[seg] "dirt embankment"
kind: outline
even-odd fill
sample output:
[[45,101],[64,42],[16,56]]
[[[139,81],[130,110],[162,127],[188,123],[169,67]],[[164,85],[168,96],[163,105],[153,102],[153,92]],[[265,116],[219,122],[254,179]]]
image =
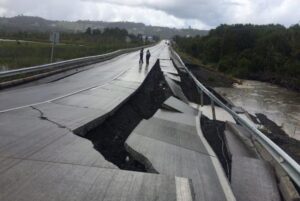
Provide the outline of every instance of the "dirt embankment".
[[210,87],[230,87],[235,83],[238,81],[230,77],[212,69],[210,69],[204,66],[188,63],[186,63],[186,65],[193,73],[197,78],[199,80],[205,85],[206,85]]
[[[267,129],[261,131],[267,136],[275,143],[279,146],[286,152],[295,160],[300,164],[300,142],[290,137],[284,130],[274,122],[267,118],[267,116],[263,114],[256,114],[256,116],[252,116],[253,121],[256,123],[260,123]],[[192,64],[186,63],[186,66],[191,70],[198,80],[208,88],[215,95],[224,103],[231,107],[235,106],[223,97],[212,89],[212,87],[230,87],[237,81],[229,77],[218,72],[199,65]],[[190,101],[200,104],[200,97],[195,86],[193,81],[189,78],[187,74],[181,73],[181,77],[183,81],[181,85],[182,85],[183,90]],[[206,96],[204,96],[204,105],[210,105],[210,99]],[[225,164],[223,159],[223,168]],[[203,122],[205,127],[206,122]],[[259,119],[259,122],[256,120]]]
[[263,114],[257,113],[256,116],[266,129],[266,130],[261,131],[269,138],[275,143],[278,145],[286,152],[295,160],[300,164],[300,141],[297,140],[289,137],[277,124],[270,120],[267,116]]
[[[204,116],[201,116],[201,128],[204,135],[207,140],[218,157],[225,172],[227,177],[230,178],[231,172],[231,160],[226,146],[225,145],[225,133],[224,135],[225,127],[225,123],[223,122],[211,120]],[[220,86],[222,80],[227,79],[227,82],[225,81],[226,86],[231,86],[233,82],[229,79],[225,78],[221,75],[214,72],[210,72],[209,70],[204,69],[194,66],[192,67],[188,64],[186,64],[188,68],[190,68],[194,74],[198,79],[202,83],[215,95],[220,99],[226,102],[226,100],[224,99],[209,86],[211,85]],[[188,74],[178,70],[181,80],[180,85],[185,95],[189,101],[199,104],[201,104],[201,100],[194,81],[190,78]],[[203,105],[210,105],[211,103],[210,98],[204,94],[203,99]],[[215,80],[207,79],[206,72],[208,72],[210,76],[216,76]]]

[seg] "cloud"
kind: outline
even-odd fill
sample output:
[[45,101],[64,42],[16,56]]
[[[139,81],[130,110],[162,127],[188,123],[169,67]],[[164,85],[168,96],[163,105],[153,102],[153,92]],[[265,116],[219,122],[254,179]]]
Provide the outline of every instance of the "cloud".
[[299,22],[300,18],[300,13],[298,10],[300,7],[300,0],[162,0],[69,0],[0,0],[0,15],[12,16],[21,14],[39,16],[50,19],[59,20],[77,20],[82,19],[112,21],[131,21],[160,26],[178,27],[179,28],[191,26],[195,28],[204,29],[208,29],[217,26],[222,23],[227,23],[231,24],[238,23],[254,23],[258,24],[275,23],[280,23],[288,26]]

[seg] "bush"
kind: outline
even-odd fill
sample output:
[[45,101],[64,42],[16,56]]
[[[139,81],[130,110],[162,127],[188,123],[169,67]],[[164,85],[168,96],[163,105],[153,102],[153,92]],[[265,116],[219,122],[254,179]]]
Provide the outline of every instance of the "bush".
[[[261,77],[264,81],[264,78],[269,79],[271,74],[274,78],[281,80],[283,76],[283,82],[288,83],[292,82],[296,84],[300,82],[300,25],[295,25],[287,29],[284,26],[271,24],[272,25],[254,25],[248,24],[244,25],[238,24],[236,25],[222,25],[213,30],[210,31],[208,36],[189,38],[180,37],[174,38],[180,49],[184,49],[188,53],[200,59],[205,63],[216,63],[219,71],[234,75],[241,78]],[[292,81],[288,77],[292,77]]]
[[228,56],[227,57],[223,57],[220,61],[218,65],[218,70],[222,72],[228,72],[232,71],[235,65],[234,60],[233,61],[232,57]]

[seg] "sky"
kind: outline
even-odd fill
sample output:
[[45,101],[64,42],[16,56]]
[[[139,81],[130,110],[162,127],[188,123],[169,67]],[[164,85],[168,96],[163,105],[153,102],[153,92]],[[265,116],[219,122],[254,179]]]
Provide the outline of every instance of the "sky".
[[300,22],[300,0],[0,0],[0,16],[10,17],[18,15],[37,16],[53,20],[64,20],[69,21],[84,20],[119,21],[141,22],[149,25],[182,28],[192,27],[198,29],[210,29],[222,24],[248,23],[261,24],[277,23],[289,26]]

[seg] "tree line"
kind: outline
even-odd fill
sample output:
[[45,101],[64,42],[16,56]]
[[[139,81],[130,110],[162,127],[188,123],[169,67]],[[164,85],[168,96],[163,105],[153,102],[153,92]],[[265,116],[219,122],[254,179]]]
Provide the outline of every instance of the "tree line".
[[[143,42],[138,35],[129,34],[127,30],[123,29],[115,28],[106,28],[102,30],[98,29],[93,29],[89,27],[85,32],[79,32],[75,33],[69,32],[60,32],[61,38],[61,43],[78,44],[96,44],[100,43],[105,45],[106,44],[112,44],[117,43],[121,44],[126,43],[142,44]],[[25,40],[34,41],[45,42],[49,42],[50,32],[38,32],[24,31],[12,32],[4,30],[0,30],[0,38],[3,39]]]
[[288,87],[300,90],[300,25],[295,25],[288,28],[281,25],[264,25],[239,24],[235,25],[221,25],[215,29],[211,30],[207,36],[203,37],[198,36],[194,37],[173,37],[179,49],[201,60],[205,64],[210,63],[217,69],[222,72],[241,78],[250,79],[254,79],[276,83]]
[[[102,30],[89,28],[84,32],[75,33],[67,32],[60,32],[60,44],[56,45],[54,53],[54,60],[58,61],[80,57],[96,55],[114,51],[120,49],[141,46],[145,44],[141,36],[129,34],[126,29],[112,28],[107,28]],[[51,51],[50,34],[49,32],[31,32],[25,31],[12,32],[5,30],[0,30],[0,39],[6,39],[17,40],[15,41],[0,41],[0,67],[4,67],[9,69],[16,68],[26,67],[41,64],[49,63]],[[25,41],[33,41],[31,42],[23,42]]]

